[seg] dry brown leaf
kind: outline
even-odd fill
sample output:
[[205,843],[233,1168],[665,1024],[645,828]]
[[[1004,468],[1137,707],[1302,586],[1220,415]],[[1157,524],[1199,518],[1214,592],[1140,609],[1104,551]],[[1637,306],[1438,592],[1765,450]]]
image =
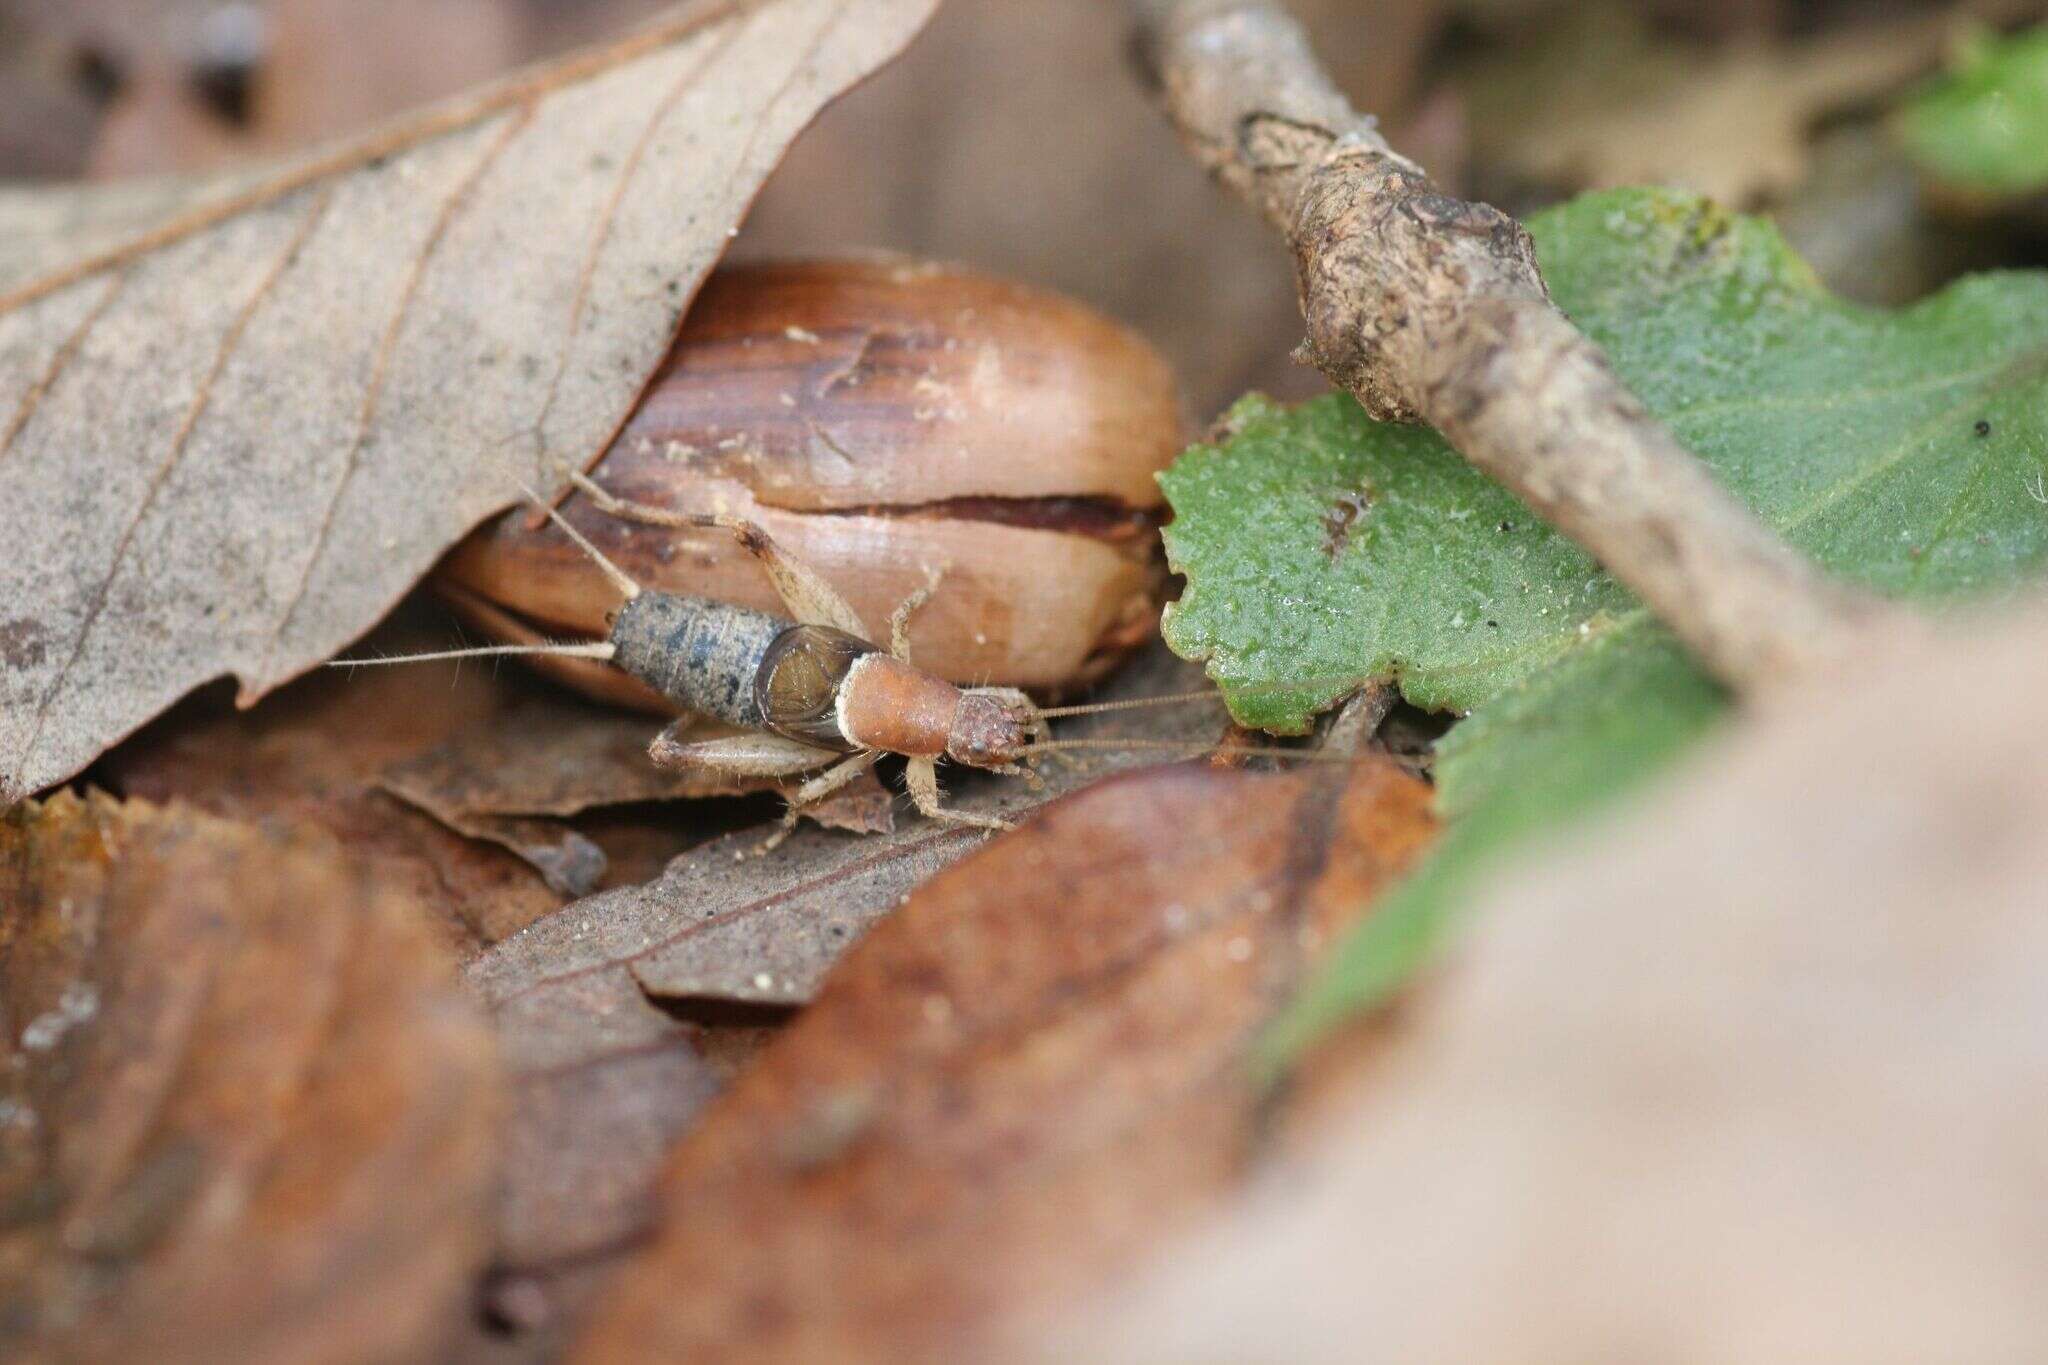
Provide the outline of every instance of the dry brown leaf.
[[[750,1005],[788,1006],[805,1004],[837,957],[924,879],[985,841],[985,833],[908,817],[888,834],[856,837],[804,829],[767,858],[753,858],[764,831],[744,829],[692,849],[648,885],[621,887],[567,906],[498,945],[473,964],[473,981],[494,1003],[531,1002],[586,976],[618,977],[659,998],[724,1000]],[[1161,760],[1158,751],[1087,750],[1054,756],[1042,766],[1043,788],[1035,792],[1019,779],[949,766],[941,771],[948,805],[966,812],[1019,817],[1033,807],[1110,773]],[[1142,746],[1184,743],[1190,756],[1209,747],[1221,731],[1222,707],[1201,703],[1082,718],[1057,731],[1060,739],[1132,739]],[[1204,676],[1156,642],[1092,700],[1114,701],[1200,690]]]
[[665,1215],[655,1245],[628,1265],[579,1346],[581,1359],[903,1360],[984,1358],[994,1333],[1076,1291],[1114,1281],[1132,1254],[1206,1205],[1240,1168],[1255,1127],[1257,1087],[1243,1066],[1249,1043],[1324,948],[1431,837],[1428,787],[1381,755],[1352,764],[1260,775],[1187,764],[1114,778],[1045,808],[1026,826],[933,878],[846,958],[809,1009],[763,1053],[678,1150],[660,1184]]
[[1748,727],[1646,807],[1589,831],[1544,864],[1514,869],[1472,913],[1472,934],[1408,1014],[1405,1034],[1312,1168],[1279,1182],[1263,1201],[1167,1263],[1157,1281],[1106,1328],[1058,1337],[1047,1359],[1221,1361],[1265,1358],[1283,1340],[1290,1360],[2020,1361],[2048,1357],[2048,1247],[2038,1218],[2048,1189],[2048,716],[2048,614],[1876,662],[1853,688],[1836,681]]
[[[664,353],[689,298],[783,148],[819,106],[906,43],[937,0],[766,0],[692,5],[617,45],[518,76],[341,148],[201,185],[171,219],[119,238],[84,230],[57,246],[11,250],[0,285],[0,544],[0,800],[57,782],[200,682],[232,671],[251,700],[331,654],[378,619],[459,535],[516,499],[518,481],[549,488],[605,446]],[[75,212],[80,194],[60,191],[50,214]]]
[[512,1073],[513,1109],[505,1130],[505,1169],[499,1195],[495,1260],[503,1271],[544,1279],[612,1258],[634,1246],[651,1225],[653,1177],[675,1138],[784,1018],[780,1011],[698,1016],[659,1009],[624,974],[581,977],[545,994],[504,1002],[498,1014],[504,1061]]
[[65,793],[0,819],[0,877],[9,911],[0,928],[0,1108],[6,1116],[0,1146],[0,1352],[52,1359],[323,1361],[418,1358],[458,1327],[487,1244],[501,1100],[491,1040],[414,903],[373,889],[325,835],[243,826],[189,810]]

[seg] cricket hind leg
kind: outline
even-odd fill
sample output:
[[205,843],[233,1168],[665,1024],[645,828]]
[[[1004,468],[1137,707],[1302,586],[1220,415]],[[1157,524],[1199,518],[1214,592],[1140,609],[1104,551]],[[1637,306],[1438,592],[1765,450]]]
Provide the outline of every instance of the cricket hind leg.
[[927,818],[939,822],[998,831],[1013,829],[1013,823],[997,817],[953,810],[943,806],[936,776],[936,760],[930,757],[912,757],[907,760],[904,772],[907,789],[917,810]]
[[619,498],[585,475],[571,471],[571,481],[606,514],[650,525],[679,529],[723,529],[732,535],[737,543],[760,563],[787,609],[799,623],[830,626],[866,640],[872,637],[857,613],[814,569],[781,547],[762,527],[745,519],[715,514],[688,513]]
[[663,729],[649,745],[649,758],[659,767],[674,769],[698,768],[733,777],[783,777],[816,770],[838,759],[840,753],[764,732],[693,741],[685,737],[695,718],[686,717]]
[[746,735],[691,742],[679,738],[691,719],[685,718],[664,729],[648,748],[651,761],[664,768],[696,768],[737,777],[782,777],[808,773],[831,764],[785,795],[786,807],[779,827],[751,852],[756,857],[770,852],[790,836],[804,808],[832,795],[865,773],[880,755],[871,749],[848,756],[770,734]]

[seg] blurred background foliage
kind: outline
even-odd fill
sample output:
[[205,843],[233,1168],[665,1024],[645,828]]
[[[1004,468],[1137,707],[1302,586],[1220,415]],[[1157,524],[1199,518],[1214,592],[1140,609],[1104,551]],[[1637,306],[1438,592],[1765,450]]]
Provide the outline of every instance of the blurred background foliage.
[[[1986,45],[2041,20],[2048,0],[1291,0],[1339,81],[1448,187],[1524,214],[1588,188],[1658,182],[1703,191],[1736,208],[1770,213],[1836,290],[1867,302],[1902,303],[1969,269],[2048,260],[2048,228],[2035,193],[1965,194],[1933,172],[1907,105],[1932,93],[1955,104],[1953,68],[1967,66],[1980,90]],[[830,111],[770,183],[737,249],[748,254],[827,253],[874,247],[954,258],[1067,290],[1145,329],[1179,364],[1191,420],[1204,420],[1248,388],[1294,399],[1320,390],[1320,379],[1286,359],[1299,334],[1287,263],[1272,234],[1204,182],[1139,92],[1124,63],[1122,7],[1107,0],[951,0],[909,55]],[[0,0],[0,180],[190,173],[336,136],[549,54],[625,30],[663,7],[660,0]],[[1987,116],[1976,106],[1948,116],[1981,136]]]

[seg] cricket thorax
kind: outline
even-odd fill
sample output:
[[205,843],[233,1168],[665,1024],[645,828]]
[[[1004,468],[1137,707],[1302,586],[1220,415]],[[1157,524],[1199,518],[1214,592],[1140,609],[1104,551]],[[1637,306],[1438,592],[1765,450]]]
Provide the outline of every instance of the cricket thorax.
[[917,757],[945,757],[975,766],[998,766],[1012,761],[1016,750],[1031,739],[1031,724],[1016,705],[999,696],[964,690],[888,655],[875,652],[857,660],[839,691],[838,716],[841,730],[854,745]]

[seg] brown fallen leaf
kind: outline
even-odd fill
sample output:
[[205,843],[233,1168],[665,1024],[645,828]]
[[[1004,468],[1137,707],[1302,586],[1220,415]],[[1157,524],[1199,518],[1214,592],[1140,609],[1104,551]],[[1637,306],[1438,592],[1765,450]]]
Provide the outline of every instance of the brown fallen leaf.
[[[60,781],[197,684],[232,671],[251,701],[363,633],[464,532],[516,499],[518,482],[550,488],[605,446],[664,353],[691,296],[784,147],[820,105],[908,42],[937,0],[767,0],[689,5],[613,46],[522,74],[341,147],[190,186],[170,219],[113,232],[86,225],[0,255],[0,393],[0,464],[9,474],[0,539],[0,801]],[[59,190],[47,206],[0,205],[0,224],[74,223],[82,205],[124,202]]]
[[[647,885],[621,887],[568,905],[501,943],[472,964],[472,982],[495,1003],[532,999],[587,976],[618,976],[661,998],[724,1000],[748,1005],[793,1006],[809,1001],[828,967],[875,921],[891,912],[916,885],[987,840],[985,833],[908,817],[886,834],[855,837],[802,829],[770,857],[753,858],[764,831],[746,828],[692,848]],[[966,812],[1018,818],[1033,807],[1113,772],[1161,761],[1155,745],[1184,745],[1179,754],[1194,755],[1212,746],[1226,718],[1219,703],[1196,703],[1092,716],[1062,723],[1056,738],[1096,742],[1135,741],[1134,750],[1088,749],[1052,756],[1041,767],[1042,788],[1035,792],[1020,779],[948,766],[941,771],[949,805]],[[1205,676],[1155,642],[1091,701],[1126,701],[1202,690]]]
[[933,878],[845,958],[810,1008],[764,1052],[678,1149],[660,1183],[664,1218],[652,1247],[628,1264],[579,1343],[578,1359],[982,1359],[999,1332],[1080,1290],[1114,1281],[1130,1256],[1210,1202],[1240,1169],[1256,1126],[1257,1087],[1243,1066],[1251,1040],[1325,946],[1430,839],[1429,788],[1379,755],[1351,764],[1264,775],[1187,764],[1117,777],[1044,808],[1024,827]]
[[2015,1361],[2048,1358],[2048,1248],[2039,1217],[2048,1186],[2048,708],[2048,613],[1912,647],[1756,719],[1644,805],[1499,878],[1432,987],[1410,1003],[1402,1033],[1308,1167],[1284,1174],[1259,1202],[1166,1259],[1144,1290],[1105,1321],[1054,1336],[1041,1359],[1221,1362],[1263,1358],[1282,1340],[1289,1360]]
[[0,1353],[28,1358],[181,1361],[329,1361],[422,1358],[460,1324],[487,1241],[501,1099],[491,1040],[414,903],[371,887],[326,835],[226,822],[188,809],[64,793],[0,818],[0,875],[9,913],[0,922],[0,1206]]

